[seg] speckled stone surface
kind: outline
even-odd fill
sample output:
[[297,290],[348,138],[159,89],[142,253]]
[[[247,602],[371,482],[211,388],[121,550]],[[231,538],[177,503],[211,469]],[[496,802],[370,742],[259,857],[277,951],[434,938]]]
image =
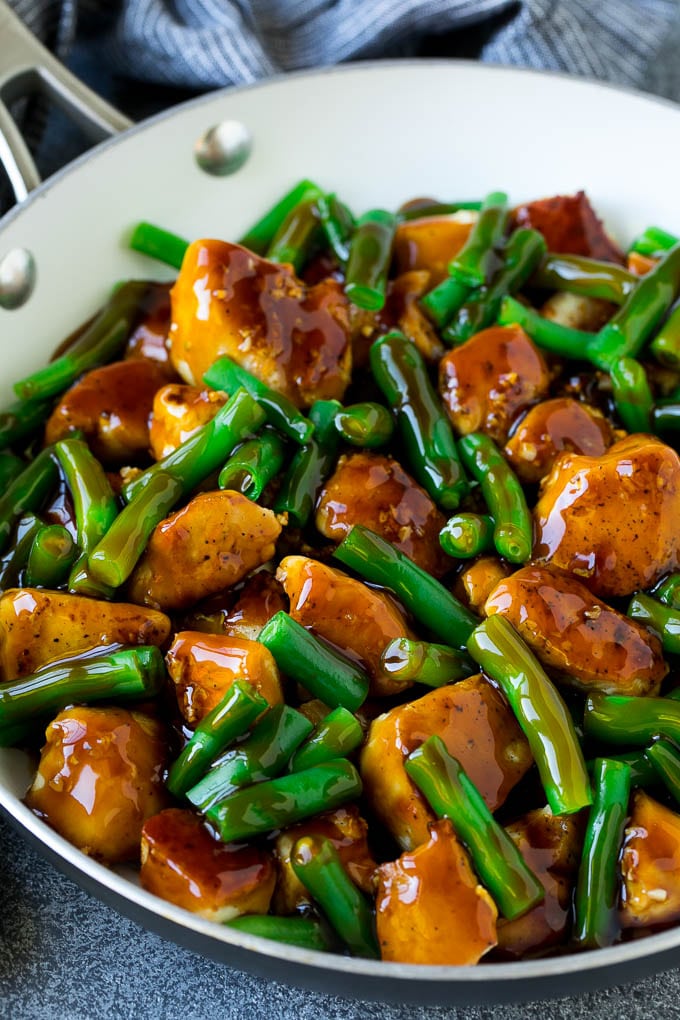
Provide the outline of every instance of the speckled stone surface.
[[[352,1018],[388,1020],[436,1020],[443,1017],[484,1020],[668,1020],[680,1016],[680,968],[624,986],[583,994],[575,978],[572,998],[510,1006],[467,1008],[440,1008],[384,1005],[307,992],[239,972],[174,946],[124,918],[83,891],[48,864],[0,817],[0,1018],[8,1020],[118,1018],[182,1018],[219,1017],[224,1020],[345,1020]],[[680,101],[680,3],[678,26],[649,74],[648,90]]]

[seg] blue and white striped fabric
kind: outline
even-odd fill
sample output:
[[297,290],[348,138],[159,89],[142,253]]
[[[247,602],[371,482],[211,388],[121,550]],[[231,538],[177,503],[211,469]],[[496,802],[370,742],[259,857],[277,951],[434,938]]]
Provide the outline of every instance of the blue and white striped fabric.
[[451,33],[452,56],[465,46],[466,31],[487,21],[491,24],[490,35],[477,53],[481,60],[570,71],[630,85],[641,85],[679,12],[676,0],[421,0],[171,0],[9,0],[27,22],[63,54],[73,36],[79,10],[91,25],[100,16],[105,39],[99,51],[117,73],[139,80],[176,85],[199,90],[257,80],[277,72],[330,64],[345,60],[403,52],[416,52],[423,37]]

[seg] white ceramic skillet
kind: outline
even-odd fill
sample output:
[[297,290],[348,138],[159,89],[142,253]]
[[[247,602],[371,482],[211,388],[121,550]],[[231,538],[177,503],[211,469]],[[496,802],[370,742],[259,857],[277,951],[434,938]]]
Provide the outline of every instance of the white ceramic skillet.
[[[133,223],[145,218],[187,237],[235,238],[296,180],[307,175],[338,193],[356,211],[375,206],[395,207],[409,197],[472,198],[501,187],[516,201],[584,188],[621,242],[652,222],[680,233],[677,175],[680,164],[680,107],[637,94],[565,77],[458,62],[431,61],[349,66],[289,76],[256,86],[219,92],[182,106],[109,140],[38,188],[0,223],[0,258],[20,247],[31,252],[38,275],[32,295],[21,308],[0,311],[0,402],[9,398],[12,380],[43,363],[61,339],[105,301],[113,282],[128,277],[163,276],[163,269],[126,249],[125,236]],[[571,994],[671,967],[680,960],[680,928],[607,949],[540,961],[455,968],[387,964],[286,948],[204,921],[141,890],[130,875],[108,870],[69,845],[20,803],[30,779],[29,761],[20,751],[2,750],[0,754],[0,804],[28,838],[74,879],[124,913],[181,944],[242,969],[346,996],[426,1003],[496,1002]],[[193,144],[210,127],[227,119],[239,121],[253,135],[252,155],[236,174],[221,177],[208,175],[197,166]],[[0,5],[0,57],[8,55],[9,16]],[[124,120],[99,105],[99,132]],[[29,186],[37,183],[26,160],[21,168]]]

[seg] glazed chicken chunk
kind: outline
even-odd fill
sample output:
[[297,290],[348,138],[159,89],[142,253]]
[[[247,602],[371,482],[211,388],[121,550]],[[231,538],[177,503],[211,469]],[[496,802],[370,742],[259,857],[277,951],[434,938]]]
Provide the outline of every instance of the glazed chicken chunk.
[[217,358],[227,355],[299,407],[308,407],[316,399],[342,399],[350,378],[351,364],[348,303],[340,284],[328,278],[310,288],[296,277],[291,266],[272,263],[235,244],[216,240],[198,240],[189,246],[171,295],[172,321],[170,332],[171,360],[184,382],[200,386],[204,374]]

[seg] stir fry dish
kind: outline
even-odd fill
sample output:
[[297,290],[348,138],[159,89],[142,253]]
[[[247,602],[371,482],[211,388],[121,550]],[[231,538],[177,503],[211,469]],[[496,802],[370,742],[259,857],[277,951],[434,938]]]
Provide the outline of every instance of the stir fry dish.
[[104,307],[67,339],[49,363],[14,385],[16,401],[0,415],[0,745],[22,747],[36,762],[25,804],[74,846],[110,866],[137,864],[142,888],[218,924],[303,947],[403,963],[465,965],[595,949],[680,923],[680,239],[649,226],[625,253],[608,234],[584,192],[511,206],[502,191],[470,203],[421,199],[355,216],[339,198],[305,179],[237,241],[181,238],[146,222],[133,229],[131,247],[178,270],[173,284],[134,280],[117,284]]

